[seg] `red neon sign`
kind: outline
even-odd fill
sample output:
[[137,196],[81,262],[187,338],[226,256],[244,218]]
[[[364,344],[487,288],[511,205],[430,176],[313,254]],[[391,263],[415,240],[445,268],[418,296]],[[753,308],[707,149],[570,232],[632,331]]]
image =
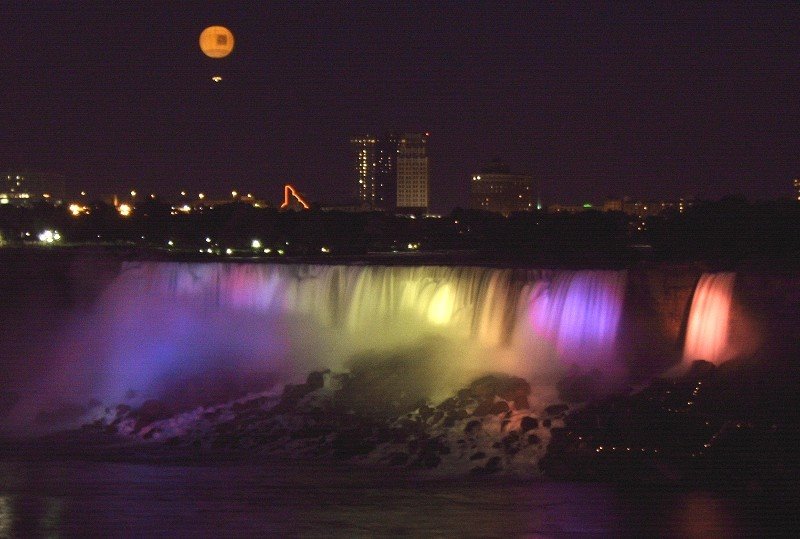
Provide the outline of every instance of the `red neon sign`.
[[308,209],[311,207],[309,205],[296,190],[291,184],[286,184],[284,188],[284,200],[280,208],[282,209],[288,207],[290,203],[290,197],[294,197],[303,207],[304,209]]

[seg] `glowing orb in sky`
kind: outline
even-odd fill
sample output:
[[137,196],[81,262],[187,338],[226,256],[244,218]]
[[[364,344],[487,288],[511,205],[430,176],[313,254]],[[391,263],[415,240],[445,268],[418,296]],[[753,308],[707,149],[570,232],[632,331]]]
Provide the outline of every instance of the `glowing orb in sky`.
[[210,26],[203,30],[199,38],[199,45],[203,53],[210,58],[223,58],[229,55],[232,51],[234,47],[234,38],[232,33],[227,28],[220,26]]

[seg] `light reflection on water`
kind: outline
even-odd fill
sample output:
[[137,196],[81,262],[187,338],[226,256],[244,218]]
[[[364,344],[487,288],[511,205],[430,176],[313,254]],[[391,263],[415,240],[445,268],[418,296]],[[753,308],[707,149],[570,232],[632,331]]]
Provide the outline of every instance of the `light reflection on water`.
[[206,536],[399,536],[575,536],[696,535],[733,537],[760,531],[749,519],[739,503],[708,494],[665,492],[651,488],[635,492],[604,484],[508,480],[493,478],[486,480],[420,480],[408,475],[387,479],[387,473],[343,467],[335,468],[295,463],[200,466],[153,465],[62,461],[58,462],[0,463],[0,537],[13,536]]

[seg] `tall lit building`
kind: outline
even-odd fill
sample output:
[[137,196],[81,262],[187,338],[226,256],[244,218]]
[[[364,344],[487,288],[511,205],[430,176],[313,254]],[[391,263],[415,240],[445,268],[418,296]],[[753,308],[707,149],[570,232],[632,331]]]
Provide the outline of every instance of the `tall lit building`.
[[376,184],[376,148],[377,138],[371,135],[351,136],[350,143],[354,157],[355,167],[355,192],[358,203],[369,208],[374,208],[376,205],[377,191]]
[[793,180],[793,184],[795,192],[795,199],[799,201],[800,201],[800,178]]
[[402,135],[398,141],[397,168],[397,210],[413,213],[426,213],[429,206],[429,161],[426,149],[429,133],[408,133]]
[[471,183],[471,208],[501,213],[506,216],[513,212],[530,211],[536,209],[533,177],[525,174],[513,174],[508,166],[499,160],[495,159],[482,168],[480,172],[473,175]]
[[377,207],[389,211],[394,211],[397,205],[397,166],[398,144],[399,136],[389,133],[378,139],[375,148],[375,168],[376,202]]

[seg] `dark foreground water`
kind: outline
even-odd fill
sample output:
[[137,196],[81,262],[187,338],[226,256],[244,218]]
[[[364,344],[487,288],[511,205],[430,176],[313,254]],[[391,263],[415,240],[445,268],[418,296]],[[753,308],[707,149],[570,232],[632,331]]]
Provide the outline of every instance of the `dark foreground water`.
[[690,536],[705,537],[769,536],[790,533],[791,499],[783,507],[745,493],[734,496],[662,488],[495,478],[434,480],[352,468],[337,468],[300,463],[220,464],[212,466],[188,466],[95,462],[70,460],[38,462],[0,461],[0,537],[112,537],[401,536],[491,537],[528,536]]

